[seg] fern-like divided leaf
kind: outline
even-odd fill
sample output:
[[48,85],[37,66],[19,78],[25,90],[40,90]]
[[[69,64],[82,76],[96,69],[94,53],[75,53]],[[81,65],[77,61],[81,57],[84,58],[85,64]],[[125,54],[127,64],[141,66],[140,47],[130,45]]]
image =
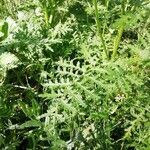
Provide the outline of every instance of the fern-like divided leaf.
[[[129,101],[128,101],[133,94],[134,88],[139,89],[143,84],[143,78],[135,79],[135,76],[132,71],[134,71],[130,67],[131,64],[126,59],[122,60],[119,60],[115,62],[107,62],[99,63],[99,57],[95,53],[93,61],[90,59],[84,62],[73,60],[65,60],[61,58],[58,62],[54,63],[54,70],[50,77],[53,79],[47,79],[47,82],[43,84],[45,89],[45,93],[41,95],[44,98],[51,101],[51,105],[48,110],[55,108],[55,113],[49,115],[49,117],[60,115],[64,116],[63,117],[63,121],[65,124],[69,124],[71,119],[69,116],[75,117],[75,122],[78,120],[76,120],[79,116],[83,119],[80,121],[85,123],[87,119],[91,120],[95,120],[94,126],[97,126],[97,122],[102,125],[106,121],[114,120],[112,115],[116,114],[119,118],[120,111],[124,110],[126,114],[127,113],[123,105],[128,105]],[[104,133],[108,130],[109,126],[105,126]],[[138,71],[136,76],[141,73]],[[79,128],[80,124],[77,124],[78,128]],[[59,121],[57,117],[55,119]],[[86,109],[86,114],[84,113]],[[84,133],[84,128],[82,132]],[[86,118],[83,117],[86,116]]]

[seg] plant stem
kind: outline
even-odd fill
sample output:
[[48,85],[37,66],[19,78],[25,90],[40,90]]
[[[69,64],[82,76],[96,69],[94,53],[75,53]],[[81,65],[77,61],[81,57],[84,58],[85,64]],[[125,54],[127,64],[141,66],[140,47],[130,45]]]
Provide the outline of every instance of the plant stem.
[[109,58],[108,52],[106,48],[105,41],[102,34],[101,25],[99,18],[98,12],[97,1],[98,0],[93,0],[95,11],[95,18],[97,27],[97,31],[98,35],[101,40],[103,47],[105,53],[107,58]]
[[126,1],[128,0],[122,0],[121,7],[121,12],[123,16],[125,13],[125,9]]
[[120,44],[121,39],[124,28],[124,24],[122,24],[119,29],[118,32],[118,34],[114,41],[114,46],[113,50],[112,59],[114,59],[117,53],[118,48]]
[[41,2],[42,8],[44,15],[45,24],[46,28],[49,26],[49,14],[48,7],[46,1],[47,0],[45,0]]
[[43,8],[46,10],[44,10],[45,14],[45,21],[47,28],[49,24],[49,16],[48,12],[47,7]]
[[[124,30],[124,25],[125,27],[124,23],[122,23],[119,28],[118,31],[118,33],[114,41],[114,45],[113,50],[112,59],[114,59],[117,53],[117,51],[119,47],[121,40],[122,35]],[[126,0],[122,0],[121,7],[121,15],[125,15],[125,8]]]

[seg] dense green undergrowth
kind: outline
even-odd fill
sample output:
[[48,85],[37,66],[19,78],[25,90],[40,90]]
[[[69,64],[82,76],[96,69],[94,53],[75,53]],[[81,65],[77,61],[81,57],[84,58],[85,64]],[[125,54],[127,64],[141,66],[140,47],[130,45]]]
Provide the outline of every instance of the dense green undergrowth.
[[150,150],[150,91],[150,17],[150,2],[147,0],[90,0],[36,0],[16,1],[1,0],[0,5],[0,92],[0,149],[5,150],[62,150]]

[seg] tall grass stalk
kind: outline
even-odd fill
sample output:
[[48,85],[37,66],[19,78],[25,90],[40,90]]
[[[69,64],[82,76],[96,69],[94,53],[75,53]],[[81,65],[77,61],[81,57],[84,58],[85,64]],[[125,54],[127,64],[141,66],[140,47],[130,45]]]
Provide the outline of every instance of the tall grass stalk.
[[100,39],[102,43],[104,51],[108,60],[109,56],[106,46],[105,41],[103,36],[101,27],[101,23],[99,19],[98,9],[98,5],[97,7],[98,3],[97,0],[93,0],[93,2],[95,10],[95,17],[97,28],[97,32]]
[[[124,30],[124,21],[120,26],[118,30],[118,33],[114,41],[114,45],[113,50],[112,59],[114,59],[117,53],[117,51],[119,47],[121,40],[122,35]],[[122,0],[121,7],[121,14],[122,16],[125,15],[125,7],[127,0]]]

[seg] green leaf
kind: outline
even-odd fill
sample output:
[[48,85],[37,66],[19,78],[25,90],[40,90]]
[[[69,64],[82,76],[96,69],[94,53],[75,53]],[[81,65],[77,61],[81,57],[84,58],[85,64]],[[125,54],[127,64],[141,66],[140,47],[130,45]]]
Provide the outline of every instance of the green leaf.
[[32,117],[32,112],[30,107],[29,109],[29,106],[23,102],[21,101],[18,102],[20,107],[26,116],[30,118]]
[[1,33],[0,40],[0,41],[5,40],[3,39],[7,38],[8,34],[8,24],[9,23],[5,22],[1,25],[0,26],[0,32],[3,33],[3,37],[2,35]]
[[29,121],[28,121],[20,125],[19,128],[22,129],[32,127],[41,127],[42,125],[42,123],[40,121],[36,120],[31,120]]

